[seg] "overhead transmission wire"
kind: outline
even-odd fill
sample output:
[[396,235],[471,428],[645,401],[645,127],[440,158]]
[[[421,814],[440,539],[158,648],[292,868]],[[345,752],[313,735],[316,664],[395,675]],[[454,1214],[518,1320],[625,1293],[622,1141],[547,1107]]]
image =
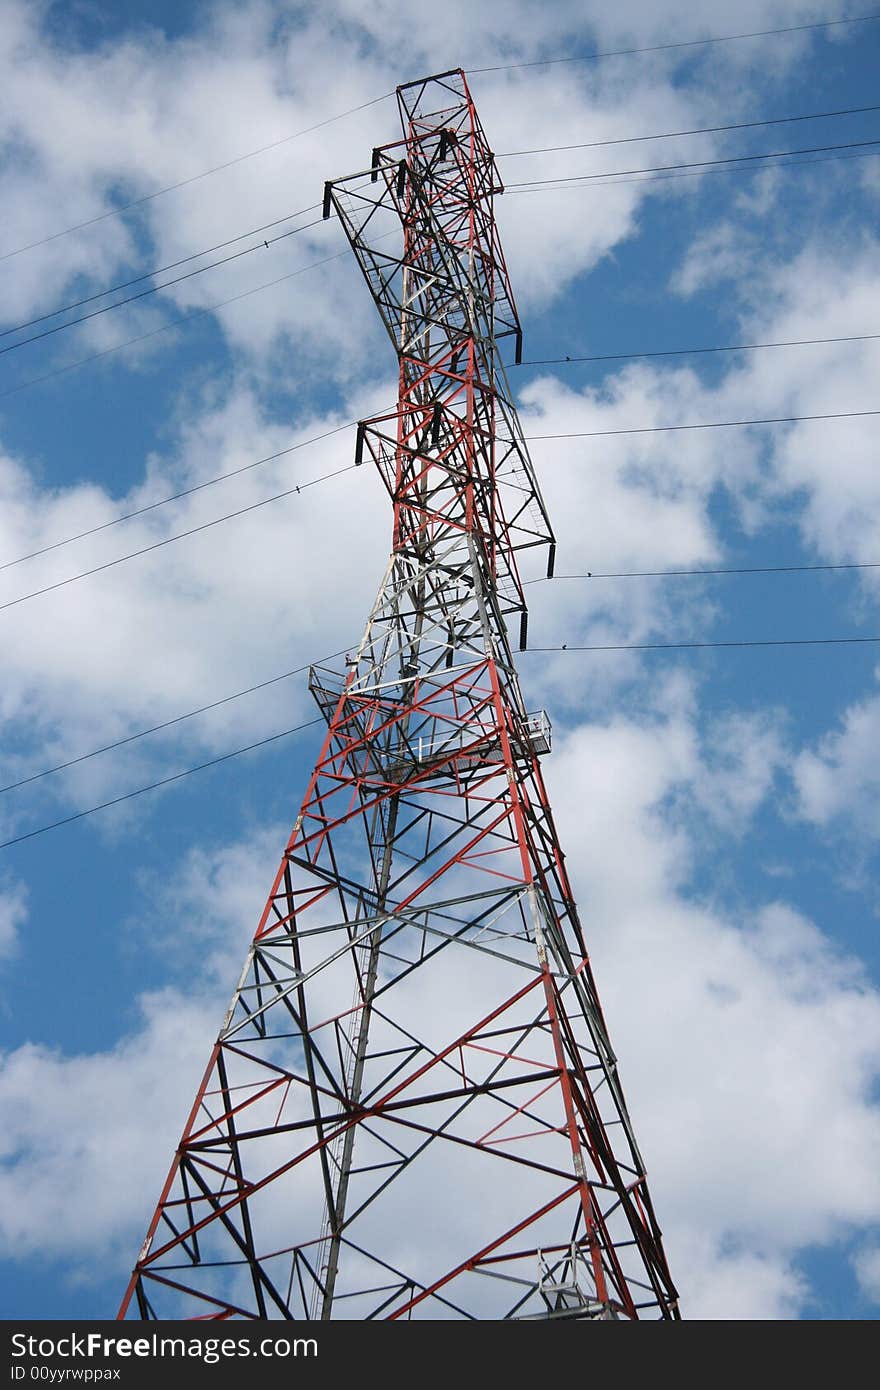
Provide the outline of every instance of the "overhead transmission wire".
[[[225,299],[203,307],[89,356],[65,364],[39,376],[21,382],[0,392],[0,399],[44,382],[140,343],[267,289],[345,256],[347,251],[343,250]],[[558,358],[526,359],[514,366],[561,365],[572,363],[595,362],[748,351],[876,340],[880,334],[865,333],[835,337],[728,345],[690,346],[683,348],[584,355],[567,355]]]
[[[88,356],[62,365],[48,372],[21,382],[0,392],[0,399],[45,382],[138,344],[241,300],[345,256],[347,251],[343,250],[225,299],[195,310],[150,330]],[[835,337],[746,344],[695,346],[673,349],[585,355],[567,355],[559,358],[525,359],[515,366],[564,365],[571,363],[596,362],[748,351],[876,340],[880,335],[871,333]]]
[[164,333],[266,289],[273,287],[310,270],[324,265],[347,254],[346,250],[311,263],[228,298],[203,307],[162,324],[155,328],[83,358],[64,364],[46,373],[25,380],[0,392],[0,399],[45,382]]
[[602,50],[589,53],[478,67],[469,67],[465,71],[471,75],[580,62],[590,62],[610,58],[693,48],[764,37],[777,36],[848,25],[869,23],[880,20],[880,12],[872,12],[867,14],[845,18],[837,18],[809,23],[724,35],[717,35],[706,38],[613,50]]
[[588,184],[596,180],[675,171],[709,169],[719,166],[732,166],[763,160],[783,159],[791,156],[824,153],[880,146],[880,139],[844,142],[832,145],[797,148],[788,150],[764,152],[706,160],[619,170],[611,170],[568,176],[555,176],[551,178],[526,180],[507,184],[505,191],[511,193],[533,188],[543,187]]
[[880,110],[880,105],[864,106],[762,119],[754,121],[732,123],[673,131],[603,139],[572,144],[548,146],[519,150],[496,152],[496,158],[509,158],[644,142],[705,134],[722,133],[813,120],[837,118],[857,114],[871,113]]
[[833,337],[724,345],[694,346],[672,349],[644,350],[584,355],[567,355],[555,358],[525,359],[513,365],[520,366],[557,365],[632,360],[646,358],[659,358],[692,355],[744,352],[805,346],[824,345],[880,340],[880,333],[865,333]]
[[[0,399],[42,383],[147,340],[231,304],[347,255],[347,249],[225,299],[196,310],[94,354],[63,365],[47,373],[28,379],[0,392]],[[689,347],[675,349],[587,355],[571,355],[550,359],[526,359],[510,366],[564,365],[569,364],[733,352],[869,341],[880,338],[880,334],[866,333],[845,336],[763,343]]]
[[677,173],[649,174],[642,177],[614,177],[601,179],[597,174],[593,182],[558,182],[552,187],[522,185],[505,189],[510,195],[521,194],[538,195],[549,192],[590,191],[601,188],[624,186],[631,184],[688,179],[699,179],[716,175],[734,175],[753,174],[768,170],[783,172],[805,168],[820,164],[878,157],[880,150],[862,149],[850,154],[830,154],[807,159],[790,159],[786,162],[742,165],[697,169]]
[[133,733],[6,785],[0,788],[0,796],[108,752],[113,751],[147,736],[163,731],[189,719],[224,706],[234,701],[258,692],[303,673],[315,665],[319,665],[344,655],[351,648],[349,646],[288,671],[272,677],[149,727]]
[[[223,515],[129,553],[0,604],[0,611],[4,610],[115,566],[295,494],[353,470],[361,465],[350,464]],[[553,433],[523,436],[526,442],[577,438],[610,437],[623,435],[738,427],[864,417],[880,415],[880,409],[799,416],[757,418],[746,420],[706,422],[624,428],[609,430]],[[350,421],[331,430],[266,457],[139,509],[39,550],[6,562],[0,568],[4,569],[138,515],[229,477],[245,471],[356,425],[358,421]]]
[[98,805],[78,812],[0,843],[1,850],[82,819],[86,817],[167,785],[177,782],[196,773],[218,765],[237,757],[324,722],[322,715],[316,718],[280,731],[240,748],[235,749],[207,761],[128,792]]
[[[201,257],[223,249],[250,236],[255,236],[315,210],[323,206],[317,202],[188,255],[58,307],[31,319],[1,330],[0,337],[5,337],[124,289],[140,282],[170,271]],[[580,144],[543,147],[536,149],[505,152],[496,157],[502,158],[666,139],[699,134],[723,132],[801,121],[836,118],[851,115],[880,111],[880,104],[814,113],[801,114],[748,122],[595,141]]]
[[84,539],[126,521],[130,520],[233,477],[237,476],[333,436],[352,427],[357,422],[348,421],[320,434],[298,442],[286,448],[210,478],[168,496],[116,516],[107,521],[0,564],[0,571],[48,553],[79,540]]
[[[356,425],[357,421],[351,420],[311,438],[239,467],[214,476],[202,482],[128,512],[122,513],[112,519],[0,564],[1,571],[87,537],[185,497],[329,437]],[[878,340],[880,334],[874,333],[801,340],[792,340],[764,343],[692,347],[651,351],[634,351],[621,353],[572,356],[548,359],[526,359],[517,366],[557,365],[703,354],[761,350],[811,345],[823,345]],[[751,422],[710,422],[704,425],[685,426],[691,428],[731,427]],[[175,325],[169,324],[130,341],[138,342]],[[289,274],[296,275],[327,262],[320,261]],[[207,307],[195,312],[201,316],[212,310]],[[232,298],[237,299],[257,291],[253,289]],[[80,364],[74,363],[58,370],[67,371]],[[337,259],[346,252],[340,252],[326,260]],[[126,343],[105,351],[120,350]],[[188,321],[194,314],[173,323]],[[271,281],[267,287],[279,282]],[[223,307],[219,303],[212,308]]]
[[198,309],[162,324],[155,328],[83,358],[62,365],[48,372],[21,382],[0,392],[0,399],[42,383],[147,340],[267,289],[285,282],[309,271],[323,266],[348,254],[346,249],[309,263],[285,274],[224,299]]
[[79,230],[92,226],[106,219],[118,216],[170,192],[177,190],[297,139],[353,114],[358,113],[393,97],[395,92],[387,93],[336,114],[310,126],[234,157],[224,162],[135,199],[124,205],[107,211],[94,217],[47,235],[38,240],[0,254],[0,262],[19,255]]
[[160,549],[177,541],[205,531],[231,519],[247,514],[354,470],[359,464],[350,464],[295,485],[278,493],[170,536],[81,572],[0,604],[0,612],[13,607],[29,600],[57,590],[78,581],[115,567],[130,560]]
[[[305,490],[360,467],[356,462],[303,482],[278,493],[133,551],[0,604],[0,612],[126,562]],[[689,423],[604,430],[525,435],[525,442],[580,438],[611,437],[623,435],[661,433],[675,431],[741,427],[876,416],[880,414],[878,409],[797,416],[757,418],[746,420]],[[199,485],[205,486],[264,462],[355,425],[357,421],[350,421],[327,433],[255,462]],[[45,548],[53,549],[72,540],[82,538],[139,512],[134,512]],[[143,511],[151,510],[199,488],[195,487],[174,496],[144,507]],[[6,568],[44,552],[34,552],[5,563],[1,568]]]
[[809,638],[754,639],[643,643],[573,645],[563,644],[554,646],[527,648],[528,652],[538,653],[675,650],[726,648],[801,647],[808,646],[873,644],[880,643],[880,635],[865,636]]
[[280,241],[288,238],[322,223],[325,219],[319,218],[312,221],[240,250],[157,285],[147,287],[135,294],[92,310],[87,313],[48,328],[14,343],[0,347],[0,355],[5,355],[31,343],[47,338],[63,330],[95,318],[113,310],[140,300],[192,278],[207,271],[237,260],[257,250],[265,249]]
[[[528,648],[526,654],[570,653],[624,651],[693,650],[744,648],[781,648],[868,644],[880,644],[880,635],[859,637],[788,638],[778,639],[748,639],[725,641],[568,645]],[[213,767],[324,722],[323,717],[319,717],[291,727],[113,798],[0,842],[0,851],[120,804],[146,793],[180,781],[190,776]]]
[[[240,241],[259,234],[317,209],[322,204],[316,203],[274,220],[199,251],[162,266],[153,268],[141,274],[49,311],[36,317],[0,331],[0,337],[5,337],[92,302],[174,269]],[[259,244],[265,247],[272,244],[265,241]],[[292,230],[305,230],[305,227]],[[256,250],[257,246],[247,249]]]
[[844,571],[875,569],[880,568],[879,562],[852,562],[723,567],[628,571],[588,571],[578,574],[558,574],[525,581],[528,585],[566,580],[621,579],[634,578],[661,578],[699,576],[734,576],[768,574]]
[[608,437],[624,435],[661,433],[682,431],[730,428],[874,416],[880,415],[880,409],[854,411],[780,417],[769,417],[724,421],[717,421],[636,427],[629,427],[606,430],[535,434],[524,436],[527,442],[559,439]]

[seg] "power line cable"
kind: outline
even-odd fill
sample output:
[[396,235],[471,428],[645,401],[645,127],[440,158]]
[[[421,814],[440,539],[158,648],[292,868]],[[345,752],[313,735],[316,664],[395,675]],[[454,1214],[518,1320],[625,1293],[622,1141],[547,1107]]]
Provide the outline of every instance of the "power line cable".
[[531,188],[589,183],[597,180],[683,170],[709,169],[720,166],[732,166],[764,160],[779,159],[806,154],[815,154],[880,146],[880,139],[843,142],[838,144],[759,153],[753,154],[630,169],[530,180],[507,184],[505,192],[512,193]]
[[118,515],[112,519],[26,554],[0,564],[0,571],[4,570],[105,530],[197,492],[215,484],[244,473],[328,438],[354,426],[357,421],[348,421],[332,429],[299,442],[284,449],[213,477],[149,504]]
[[[847,637],[721,641],[665,643],[607,644],[529,648],[529,652],[535,653],[631,651],[751,648],[782,648],[880,643],[880,636]],[[315,719],[282,731],[172,775],[56,821],[39,827],[0,843],[0,849],[4,849],[80,820],[145,793],[173,783],[310,727],[325,722],[320,715]]]
[[627,651],[676,650],[723,648],[750,648],[869,644],[880,643],[880,635],[857,637],[798,638],[784,639],[673,642],[669,643],[641,643],[574,645],[563,644],[559,646],[537,647],[526,649],[531,653]]
[[880,12],[873,12],[868,14],[849,18],[840,18],[803,24],[692,40],[615,50],[604,50],[586,54],[574,55],[465,69],[469,75],[473,75],[577,62],[589,62],[610,58],[693,48],[757,38],[790,34],[851,24],[862,24],[877,21],[880,17]]
[[538,195],[549,192],[592,191],[599,188],[616,187],[653,182],[698,179],[722,175],[752,175],[770,170],[777,172],[784,172],[830,162],[837,162],[878,157],[879,150],[863,150],[848,154],[833,154],[806,159],[792,159],[784,163],[713,168],[677,173],[649,175],[638,178],[620,178],[589,183],[575,183],[561,184],[553,188],[523,186],[505,190],[512,195],[525,194]]
[[[211,702],[97,748],[0,788],[1,795],[170,727],[186,720],[262,690],[340,656],[350,649],[351,643],[342,649]],[[581,574],[558,574],[549,579],[542,577],[524,582],[529,585],[567,580],[616,579],[648,577],[707,576],[861,570],[880,568],[880,562],[844,562],[846,563],[736,567],[647,571],[603,572],[592,571]]]
[[144,333],[125,340],[99,352],[63,365],[51,371],[26,380],[0,392],[0,399],[42,383],[157,336],[264,290],[274,287],[311,270],[322,266],[348,255],[347,249],[306,265],[225,299],[203,307],[172,320]]
[[127,212],[167,193],[184,187],[311,133],[348,116],[365,110],[394,96],[394,92],[389,92],[277,140],[252,150],[184,179],[158,189],[124,205],[58,231],[33,242],[0,254],[0,262],[19,255],[79,230],[89,227],[109,218],[120,216]]
[[741,427],[864,417],[880,415],[880,410],[868,410],[783,417],[771,417],[726,421],[719,421],[645,427],[633,427],[609,430],[570,432],[524,436],[527,442],[558,439],[602,437],[625,435]]
[[0,348],[0,355],[5,355],[31,343],[44,339],[54,334],[156,293],[194,277],[208,270],[228,264],[258,250],[266,249],[278,242],[323,223],[324,218],[319,218],[243,249],[203,266],[194,269],[161,284],[149,287],[137,293],[46,329],[36,334]]
[[567,580],[622,579],[633,578],[738,575],[863,570],[880,568],[880,562],[843,562],[790,565],[725,567],[614,572],[587,571],[581,574],[557,574],[525,581],[529,585]]
[[161,267],[155,267],[149,271],[75,301],[66,304],[36,317],[0,331],[0,337],[8,336],[97,300],[174,269],[240,241],[266,231],[317,209],[322,204],[318,203],[257,227]]
[[281,731],[260,740],[136,789],[100,804],[73,814],[0,843],[0,849],[5,849],[127,801],[146,793],[179,781],[187,777],[237,757],[324,722],[323,717],[319,716],[314,719]]
[[880,333],[867,333],[844,336],[799,340],[784,340],[762,343],[752,343],[716,346],[701,346],[672,349],[571,356],[571,355],[550,359],[526,359],[514,365],[521,366],[554,365],[631,360],[638,359],[753,351],[814,345],[825,345],[880,340]]
[[347,647],[289,671],[280,674],[147,728],[143,729],[56,765],[42,770],[0,788],[0,795],[19,788],[141,739],[174,726],[186,720],[218,708],[239,699],[267,688],[307,671],[312,667],[344,655],[351,647]]
[[732,123],[667,132],[606,139],[579,143],[500,152],[495,156],[503,159],[533,155],[604,147],[713,133],[722,133],[806,121],[836,118],[857,114],[871,113],[880,110],[880,104],[771,118],[754,121]]
[[224,522],[256,510],[353,470],[360,465],[351,464],[303,482],[272,496],[155,542],[132,552],[10,600],[0,603],[0,611],[5,610],[131,560],[216,526]]

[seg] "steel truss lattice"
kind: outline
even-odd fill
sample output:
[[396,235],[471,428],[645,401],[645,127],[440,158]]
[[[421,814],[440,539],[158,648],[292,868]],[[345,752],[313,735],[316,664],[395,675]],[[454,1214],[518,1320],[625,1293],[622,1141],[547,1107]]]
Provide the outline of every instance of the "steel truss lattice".
[[310,685],[328,724],[326,737],[120,1310],[121,1317],[582,1319],[679,1316],[675,1296],[540,770],[551,739],[546,716],[525,710],[506,628],[511,619],[524,645],[526,607],[518,559],[528,549],[545,547],[552,571],[553,536],[507,383],[502,351],[520,351],[520,326],[493,217],[499,177],[462,72],[456,70],[397,89],[404,141],[375,150],[369,170],[326,185],[324,206],[341,221],[399,359],[399,406],[359,426],[356,459],[375,463],[393,505],[393,550],[361,642],[342,673],[313,668]]

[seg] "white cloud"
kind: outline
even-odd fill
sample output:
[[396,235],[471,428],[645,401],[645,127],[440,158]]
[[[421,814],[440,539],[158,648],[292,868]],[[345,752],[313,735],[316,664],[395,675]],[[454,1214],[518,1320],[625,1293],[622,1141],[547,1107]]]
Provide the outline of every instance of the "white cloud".
[[174,1150],[167,1137],[179,1132],[192,1101],[210,1040],[217,1030],[217,1012],[172,989],[140,997],[141,1026],[110,1051],[69,1057],[48,1046],[28,1042],[0,1058],[0,1091],[5,1119],[0,1148],[0,1224],[6,1249],[15,1249],[19,1256],[74,1257],[78,1273],[85,1273],[93,1255],[110,1255],[121,1270],[132,1261]]
[[769,1256],[752,1251],[731,1249],[729,1243],[690,1233],[678,1242],[679,1266],[688,1272],[687,1302],[684,1314],[689,1320],[720,1319],[737,1321],[786,1320],[798,1317],[808,1302],[810,1294],[806,1280],[784,1256]]
[[[878,1219],[880,1188],[872,1156],[880,1139],[880,1115],[873,1097],[880,1059],[880,996],[867,984],[858,962],[841,954],[826,935],[785,903],[769,903],[736,912],[702,906],[686,890],[696,842],[665,810],[671,790],[698,812],[703,770],[687,725],[661,721],[653,731],[620,717],[604,727],[582,728],[563,744],[562,763],[551,764],[551,793],[569,862],[576,867],[576,884],[597,977],[675,1271],[680,1269],[686,1313],[694,1251],[702,1252],[707,1266],[693,1293],[703,1316],[725,1316],[724,1291],[739,1259],[756,1260],[765,1277],[740,1290],[737,1316],[788,1316],[804,1292],[787,1274],[798,1247],[833,1239],[857,1224]],[[829,1181],[843,1152],[848,1155],[846,1182]],[[822,1133],[816,1134],[816,1109],[823,1113]]]
[[129,925],[144,949],[159,951],[175,970],[186,969],[197,963],[199,979],[231,994],[289,832],[289,826],[254,829],[246,838],[226,846],[191,849],[169,877],[155,873],[140,875],[140,912]]
[[[720,543],[709,518],[713,491],[724,488],[744,531],[753,535],[778,520],[794,521],[806,549],[824,562],[876,564],[876,537],[880,520],[880,483],[874,463],[874,423],[870,417],[855,417],[736,429],[633,435],[533,444],[533,450],[562,528],[562,544],[584,569],[645,569],[695,566],[719,560]],[[716,384],[707,384],[691,367],[636,364],[607,375],[601,386],[578,393],[550,376],[520,391],[527,433],[605,430],[872,410],[880,357],[880,343],[850,341],[736,356]],[[725,225],[706,234],[677,277],[695,289],[710,264],[720,273],[738,274],[733,303],[740,307],[740,329],[727,335],[731,341],[766,342],[831,338],[870,333],[880,311],[880,245],[864,233],[844,236],[846,251],[826,240],[810,241],[787,259],[770,257],[743,270],[739,258],[751,241],[737,242],[738,227]],[[876,590],[878,571],[868,568],[858,577],[866,595]],[[580,500],[570,505],[576,466],[582,477]],[[733,262],[718,254],[717,237],[732,248]],[[647,585],[642,591],[653,606],[657,597]]]
[[777,774],[784,762],[785,750],[780,715],[764,711],[760,713],[735,713],[717,718],[711,730],[711,738],[703,752],[704,762],[701,777],[693,784],[693,795],[708,817],[729,834],[745,828],[751,817],[773,788]]
[[860,1288],[865,1297],[874,1302],[880,1304],[880,1246],[869,1246],[858,1252],[853,1261],[854,1267]]
[[749,268],[757,249],[756,240],[741,228],[726,222],[721,222],[699,235],[689,247],[686,259],[671,279],[671,289],[682,297],[690,297],[698,292],[727,280],[739,280]]
[[880,697],[873,696],[850,706],[844,713],[838,727],[822,736],[814,749],[801,752],[794,763],[793,774],[798,795],[800,815],[822,827],[837,819],[848,821],[875,837],[880,813]]
[[[634,435],[536,440],[530,445],[559,543],[555,573],[564,577],[553,583],[537,583],[528,590],[531,644],[535,646],[611,644],[693,639],[704,635],[717,612],[717,599],[700,580],[651,578],[603,579],[602,574],[687,569],[720,563],[724,550],[710,506],[721,468],[734,466],[730,455],[721,460],[697,433]],[[694,419],[700,413],[698,379],[687,369],[665,376],[636,365],[612,376],[599,387],[578,391],[548,375],[520,390],[525,436],[605,431]],[[569,655],[522,663],[533,697],[578,712],[584,696],[583,671]],[[590,694],[594,702],[611,696],[640,673],[639,658],[630,652],[607,652],[590,660]],[[569,577],[589,573],[598,577],[588,580]]]
[[282,833],[263,830],[234,845],[190,853],[167,880],[142,880],[143,917],[128,924],[145,949],[160,949],[179,972],[190,971],[188,984],[146,992],[137,999],[133,1029],[104,1051],[66,1055],[58,1049],[32,1040],[0,1056],[0,1100],[6,1120],[0,1144],[0,1226],[6,1246],[22,1255],[62,1256],[87,1278],[92,1257],[101,1253],[121,1272],[131,1264],[149,1219],[251,936],[282,848]]
[[[690,290],[704,288],[730,273],[739,276],[732,290],[740,311],[740,325],[729,341],[780,342],[871,334],[880,311],[880,244],[869,233],[844,225],[768,254],[760,222],[753,230],[745,219],[701,233],[677,275],[677,284]],[[722,481],[742,507],[744,523],[756,527],[794,507],[803,542],[826,561],[876,563],[876,530],[880,519],[880,484],[874,464],[874,424],[871,418],[808,421],[724,437],[723,452],[734,457],[734,466],[725,469]],[[875,384],[880,366],[880,343],[852,340],[738,357],[716,387],[687,393],[694,419],[745,419],[766,416],[815,416],[828,412],[869,411],[875,406]],[[659,372],[656,378],[668,391],[670,416],[673,420],[684,382],[675,373]],[[868,591],[876,587],[876,572],[868,571],[860,578]],[[703,440],[706,452],[718,444]]]
[[[363,583],[380,570],[387,520],[374,479],[361,479],[362,506],[340,506],[350,484],[342,480],[5,612],[8,674],[0,700],[11,725],[3,780],[8,781],[249,684],[351,639],[363,620]],[[40,9],[11,4],[3,30],[14,78],[7,94],[7,119],[16,144],[5,176],[19,180],[10,203],[31,221],[8,227],[10,242],[27,240],[57,225],[57,205],[75,218],[99,215],[121,184],[126,198],[175,181],[247,145],[266,142],[391,85],[378,57],[364,62],[357,26],[379,36],[393,20],[394,5],[345,23],[272,28],[274,7],[217,8],[208,27],[179,42],[145,29],[91,52],[40,37]],[[41,488],[25,459],[0,462],[0,553],[14,557],[286,445],[292,436],[258,404],[258,389],[295,361],[299,388],[313,386],[342,333],[353,354],[342,375],[363,362],[365,335],[377,332],[353,267],[345,259],[278,292],[219,311],[230,343],[249,364],[226,399],[180,392],[179,427],[165,455],[147,460],[144,480],[119,499],[97,486]],[[587,450],[551,447],[548,492],[563,522],[563,547],[596,568],[604,563],[693,563],[719,553],[707,512],[711,475],[701,471],[702,450],[680,438],[675,449],[603,442],[589,477],[583,467]],[[392,111],[390,102],[208,179],[143,205],[135,222],[160,262],[214,241],[232,205],[258,221],[289,209],[294,185],[319,189],[326,174],[350,169],[352,142],[380,138]],[[550,141],[560,122],[597,137],[693,121],[697,96],[673,85],[664,65],[647,68],[634,98],[615,66],[578,73],[539,70],[475,78],[494,145],[501,150]],[[10,598],[203,522],[349,459],[349,445],[337,439],[5,573],[0,588]],[[568,197],[548,219],[539,199],[510,200],[502,213],[524,291],[545,301],[632,231],[640,190],[606,190],[585,222],[579,196]],[[18,300],[8,300],[10,314],[46,307],[74,274],[114,275],[131,251],[123,222],[109,219],[7,263]],[[233,704],[150,745],[134,745],[116,762],[140,782],[183,731],[212,749],[295,720],[304,710],[285,685],[253,701]],[[660,378],[624,372],[608,400],[582,401],[552,380],[531,389],[536,422],[550,429],[618,423],[633,406],[655,419],[667,396]],[[592,590],[580,631],[639,639],[674,611],[653,585],[638,585],[614,594]],[[555,31],[528,6],[515,5],[517,41],[525,53],[585,23],[580,6],[559,11]],[[548,636],[581,613],[584,593],[534,589],[536,619]],[[64,797],[100,799],[109,786],[106,763],[86,763],[57,785]],[[477,45],[497,42],[495,21],[465,5],[457,38]],[[657,23],[654,12],[636,5],[610,22],[597,6],[596,25],[610,36]],[[338,415],[298,421],[300,439],[368,406],[363,391],[350,390]],[[181,307],[212,303],[219,293],[211,276],[179,286],[172,294]],[[249,260],[222,282],[224,296],[268,277]],[[435,18],[423,5],[424,26],[406,26],[405,42],[424,45]],[[319,595],[332,568],[336,609],[329,619]],[[108,318],[95,321],[95,347],[121,331]],[[324,243],[308,236],[290,264],[312,259]],[[83,191],[83,206],[66,198],[66,179]],[[682,410],[697,383],[681,374]],[[281,333],[286,345],[281,355],[264,355]],[[687,621],[698,624],[712,612],[706,602]],[[585,168],[610,156],[591,150]]]
[[25,885],[11,881],[6,877],[0,877],[0,962],[17,954],[19,949],[19,929],[27,919],[28,911],[28,895]]

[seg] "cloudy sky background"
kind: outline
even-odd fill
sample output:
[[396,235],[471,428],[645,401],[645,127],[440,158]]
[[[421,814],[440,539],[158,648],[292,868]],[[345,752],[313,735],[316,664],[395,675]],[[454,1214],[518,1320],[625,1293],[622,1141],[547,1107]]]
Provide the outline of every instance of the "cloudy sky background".
[[[377,477],[350,472],[45,594],[30,594],[351,464],[353,429],[309,442],[394,400],[393,359],[337,225],[323,223],[272,244],[249,236],[205,259],[258,249],[149,297],[7,352],[2,350],[58,324],[49,311],[286,217],[266,238],[312,221],[325,178],[357,171],[396,131],[393,85],[456,65],[472,69],[814,22],[869,7],[742,0],[735,13],[714,0],[464,4],[194,4],[0,0],[0,328],[41,321],[0,339],[0,787],[319,659],[356,641],[386,557],[390,521]],[[872,1318],[880,1302],[880,963],[876,877],[880,779],[880,646],[846,646],[522,655],[527,703],[550,709],[557,745],[545,768],[684,1315],[719,1318]],[[112,809],[0,850],[0,1281],[4,1316],[112,1316],[303,791],[320,732],[314,728]],[[795,165],[508,191],[497,212],[532,359],[880,333],[879,161],[869,145]],[[876,420],[866,416],[763,427],[536,441],[532,450],[558,536],[560,575],[717,567],[880,564]],[[507,184],[880,139],[880,113],[519,157],[509,152],[868,106],[875,101],[880,22],[614,58],[472,73],[471,85]],[[519,368],[514,380],[527,436],[879,409],[880,342],[864,341],[743,353]],[[878,568],[703,578],[560,579],[531,587],[533,647],[878,635]],[[314,717],[302,674],[0,795],[3,842]],[[300,443],[304,447],[35,558],[20,558]]]

